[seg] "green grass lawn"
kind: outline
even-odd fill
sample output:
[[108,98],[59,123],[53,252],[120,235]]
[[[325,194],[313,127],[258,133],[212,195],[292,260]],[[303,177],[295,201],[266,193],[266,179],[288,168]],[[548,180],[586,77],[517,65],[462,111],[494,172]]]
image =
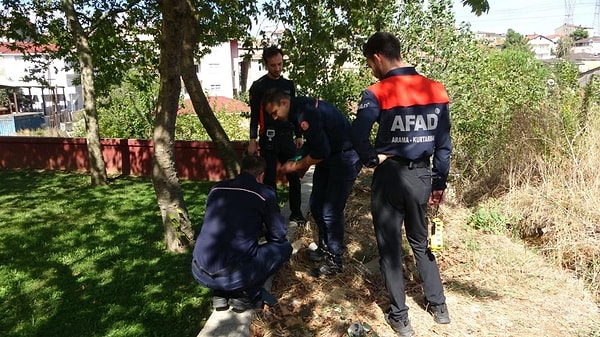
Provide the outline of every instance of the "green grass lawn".
[[[162,225],[151,180],[130,178],[113,180],[109,185],[91,188],[87,175],[0,170],[0,313],[0,336],[11,336],[195,336],[212,311],[209,292],[195,282],[190,271],[191,253],[178,255],[163,250]],[[204,213],[205,196],[212,183],[181,181],[182,188],[197,233]]]

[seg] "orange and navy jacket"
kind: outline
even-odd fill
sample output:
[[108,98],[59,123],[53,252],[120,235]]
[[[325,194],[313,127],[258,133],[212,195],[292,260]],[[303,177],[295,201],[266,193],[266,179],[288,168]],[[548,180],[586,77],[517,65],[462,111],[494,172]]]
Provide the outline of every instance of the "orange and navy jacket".
[[300,130],[296,128],[289,122],[284,121],[280,119],[275,120],[268,114],[264,113],[261,101],[266,90],[273,88],[278,88],[282,90],[292,98],[293,101],[295,94],[295,87],[293,81],[280,77],[277,79],[273,79],[266,75],[253,82],[249,90],[249,96],[251,112],[250,119],[250,139],[256,139],[260,135],[264,135],[266,128],[272,128],[281,131],[294,132],[297,138],[302,136]]
[[[450,121],[449,98],[445,88],[442,84],[418,74],[414,67],[401,67],[389,71],[383,79],[367,88],[362,95],[356,118],[352,124],[352,138],[354,146],[364,164],[368,167],[375,167],[378,163],[377,154],[384,154],[398,156],[411,161],[421,160],[429,158],[433,155],[433,190],[445,189],[450,165],[450,156],[452,149],[450,134]],[[376,121],[379,125],[374,145],[370,141],[371,129]]]

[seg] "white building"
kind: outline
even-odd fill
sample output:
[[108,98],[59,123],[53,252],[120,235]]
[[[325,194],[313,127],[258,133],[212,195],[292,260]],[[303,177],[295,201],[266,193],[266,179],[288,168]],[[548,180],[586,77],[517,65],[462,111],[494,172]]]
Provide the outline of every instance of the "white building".
[[540,35],[533,35],[531,36],[526,36],[528,43],[531,49],[534,53],[536,58],[542,60],[546,60],[555,58],[554,52],[556,48],[557,43],[550,39],[544,36]]
[[582,39],[574,42],[574,46],[572,52],[576,54],[579,53],[583,53],[596,55],[600,55],[600,37],[595,36],[588,38]]
[[593,36],[594,34],[594,28],[592,27],[588,27],[579,25],[567,24],[566,23],[556,28],[555,27],[554,33],[557,35],[563,36],[567,36],[571,34],[576,30],[578,29],[582,29],[588,32],[588,36]]
[[210,53],[202,57],[197,67],[197,74],[204,90],[208,93],[208,96],[222,96],[231,98],[239,93],[240,83],[240,75],[238,69],[239,58],[238,41],[232,40],[211,48]]
[[[64,72],[65,65],[63,60],[53,60],[42,76],[50,84],[46,86],[36,82],[26,82],[24,80],[28,74],[28,70],[34,68],[34,64],[30,61],[25,60],[23,54],[19,51],[9,49],[7,42],[0,42],[0,86],[4,88],[18,87],[22,88],[22,92],[30,101],[16,108],[11,105],[9,110],[22,112],[26,110],[41,112],[48,114],[59,112],[67,110],[72,111],[82,108],[83,104],[81,97],[81,87],[73,85],[73,80],[79,76],[73,72]],[[26,43],[19,43],[19,47],[24,48],[30,53],[36,51],[33,45]]]
[[[73,111],[83,109],[83,103],[81,86],[75,86],[72,81],[80,76],[72,72],[64,72],[64,62],[60,60],[53,61],[44,77],[52,88],[44,87],[37,82],[24,82],[28,69],[33,69],[33,63],[24,60],[23,54],[19,51],[14,51],[7,47],[7,43],[0,42],[0,87],[21,87],[24,95],[31,96],[32,106],[28,107],[34,111],[44,111],[49,114],[56,110],[60,111],[64,110]],[[233,39],[211,48],[211,52],[202,57],[197,65],[197,74],[203,88],[208,96],[233,98],[247,90],[253,82],[265,74],[266,70],[262,62],[262,49],[260,48],[248,58],[245,83],[241,83],[244,52],[238,48],[238,42]],[[276,39],[280,38],[282,31],[271,34]],[[184,98],[190,98],[184,88]],[[54,69],[59,70],[55,74]]]

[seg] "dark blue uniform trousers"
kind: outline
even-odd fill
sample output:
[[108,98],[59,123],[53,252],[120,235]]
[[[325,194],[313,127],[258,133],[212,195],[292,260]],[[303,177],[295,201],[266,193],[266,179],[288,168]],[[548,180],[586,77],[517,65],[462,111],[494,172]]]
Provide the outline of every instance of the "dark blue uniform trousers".
[[428,222],[427,213],[428,201],[431,191],[431,170],[427,167],[413,167],[388,159],[375,169],[373,176],[371,206],[375,232],[380,256],[380,267],[390,299],[390,317],[400,321],[408,316],[408,308],[406,304],[405,283],[403,276],[402,251],[402,228],[403,222],[406,232],[407,240],[411,247],[416,261],[416,265],[423,283],[424,295],[431,304],[439,304],[446,303],[438,267],[434,256],[428,248]]
[[[277,191],[277,186],[276,182],[277,176],[277,163],[284,163],[295,155],[297,148],[290,132],[285,132],[275,136],[270,143],[266,136],[261,136],[259,140],[260,149],[260,155],[266,160],[266,167],[264,179],[264,183],[272,187]],[[301,183],[299,175],[295,173],[286,174],[286,178],[289,186],[288,191],[288,202],[292,215],[298,215],[302,214],[301,209]]]
[[192,266],[192,273],[197,282],[211,289],[230,292],[239,291],[245,292],[251,297],[258,295],[263,285],[268,278],[275,273],[290,259],[292,251],[292,245],[287,241],[283,242],[270,242],[259,245],[257,253],[254,257],[211,275],[203,271],[194,259]]
[[353,150],[347,150],[332,155],[328,158],[315,165],[315,169],[313,173],[313,185],[310,200],[310,210],[318,228],[319,238],[333,256],[334,262],[341,264],[342,262],[344,230],[345,223],[344,214],[344,209],[355,180],[362,166],[357,153]]

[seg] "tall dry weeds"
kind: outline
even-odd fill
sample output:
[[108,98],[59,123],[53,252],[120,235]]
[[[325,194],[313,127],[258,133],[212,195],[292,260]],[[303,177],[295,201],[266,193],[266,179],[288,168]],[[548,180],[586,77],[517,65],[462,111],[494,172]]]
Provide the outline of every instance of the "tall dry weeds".
[[[599,172],[600,160],[600,106],[594,106],[589,110],[585,126],[569,137],[566,131],[561,133],[558,120],[544,122],[550,126],[546,131],[555,134],[547,134],[544,140],[546,151],[542,153],[535,147],[524,142],[519,145],[520,151],[512,153],[507,178],[509,182],[509,191],[498,199],[499,206],[504,213],[520,220],[515,228],[520,235],[556,264],[574,271],[577,276],[583,278],[594,295],[597,302],[600,302],[600,207],[598,199],[600,195],[600,176]],[[558,117],[547,113],[546,117]]]

